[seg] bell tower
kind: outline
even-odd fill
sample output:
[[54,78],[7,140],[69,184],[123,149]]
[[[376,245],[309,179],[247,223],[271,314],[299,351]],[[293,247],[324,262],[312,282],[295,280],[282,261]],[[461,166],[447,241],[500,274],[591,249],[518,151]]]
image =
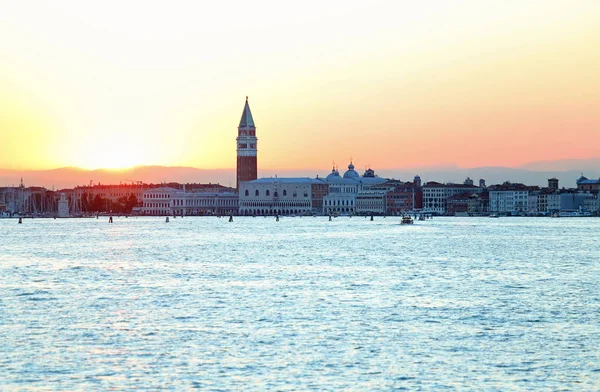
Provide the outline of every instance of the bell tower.
[[238,135],[236,139],[237,145],[237,171],[236,188],[239,190],[240,182],[249,181],[257,179],[257,145],[256,128],[252,116],[248,102],[248,98],[247,96],[241,119],[238,128]]

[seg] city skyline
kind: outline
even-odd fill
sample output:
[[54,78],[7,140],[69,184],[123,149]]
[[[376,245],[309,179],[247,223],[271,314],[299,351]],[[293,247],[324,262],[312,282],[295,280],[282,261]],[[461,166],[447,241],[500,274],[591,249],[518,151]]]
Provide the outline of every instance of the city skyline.
[[66,2],[61,10],[52,5],[27,3],[5,4],[0,19],[0,135],[3,139],[0,169],[43,170],[65,167],[113,169],[147,165],[186,166],[211,170],[234,168],[236,127],[244,97],[249,95],[260,139],[260,170],[325,170],[334,160],[343,168],[352,155],[359,166],[369,165],[377,170],[455,165],[462,168],[493,166],[516,168],[532,162],[600,158],[600,145],[590,142],[600,136],[600,87],[593,77],[600,63],[596,48],[600,43],[599,2],[522,2],[517,5],[482,2],[445,3],[432,1],[417,5],[410,2],[340,3],[312,4],[292,12],[274,2],[235,3],[235,7],[214,5],[205,8],[190,2],[168,7],[124,5],[109,2],[102,6]]

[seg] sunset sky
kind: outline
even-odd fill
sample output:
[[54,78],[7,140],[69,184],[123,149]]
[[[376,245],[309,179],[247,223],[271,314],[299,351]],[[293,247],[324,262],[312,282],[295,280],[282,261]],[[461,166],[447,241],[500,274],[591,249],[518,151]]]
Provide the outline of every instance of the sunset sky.
[[209,169],[235,167],[235,138],[245,99],[248,95],[259,138],[259,168],[276,169],[330,168],[332,160],[344,167],[352,155],[356,164],[382,169],[453,164],[463,167],[521,165],[532,161],[599,157],[600,153],[600,0],[556,1],[310,1],[175,1],[171,2],[79,1],[0,1],[0,169],[47,169],[70,166],[92,169],[152,165],[187,166]]

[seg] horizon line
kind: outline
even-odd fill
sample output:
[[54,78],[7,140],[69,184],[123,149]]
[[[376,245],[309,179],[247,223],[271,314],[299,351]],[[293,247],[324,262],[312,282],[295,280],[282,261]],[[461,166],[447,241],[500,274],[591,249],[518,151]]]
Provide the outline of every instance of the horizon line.
[[[549,169],[537,170],[526,167],[535,164],[554,163],[572,161],[588,161],[600,159],[600,156],[597,157],[585,158],[579,159],[575,158],[567,159],[539,161],[534,161],[516,166],[507,166],[495,165],[485,166],[463,167],[453,163],[443,163],[431,165],[396,167],[384,167],[376,169],[377,171],[386,170],[405,170],[418,169],[422,170],[441,169],[472,170],[479,169],[490,169],[497,168],[513,170],[524,170],[536,172],[543,171],[555,171],[564,172],[580,170],[566,168],[564,169]],[[235,167],[221,168],[204,168],[192,166],[150,164],[148,165],[138,165],[121,168],[106,168],[102,167],[96,168],[87,168],[75,166],[66,166],[51,168],[0,168],[0,171],[9,172],[47,172],[61,170],[71,170],[85,172],[90,172],[99,171],[116,173],[137,170],[135,169],[154,168],[181,169],[190,169],[204,171],[235,171]],[[285,168],[287,169],[265,167],[258,170],[275,171],[279,170],[283,172],[290,171],[323,171],[323,168],[312,167],[298,168]]]

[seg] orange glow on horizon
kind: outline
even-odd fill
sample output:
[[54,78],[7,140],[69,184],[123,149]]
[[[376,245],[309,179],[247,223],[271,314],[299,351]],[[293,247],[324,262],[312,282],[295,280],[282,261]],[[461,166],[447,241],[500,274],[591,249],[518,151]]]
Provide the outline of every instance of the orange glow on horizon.
[[588,0],[574,2],[526,0],[518,3],[426,1],[356,1],[308,2],[301,9],[272,0],[207,5],[189,1],[174,5],[122,3],[110,0],[100,5],[68,0],[60,7],[40,3],[35,14],[21,1],[5,5],[0,17],[0,169],[46,169],[68,167],[120,169],[144,165],[187,166],[208,169],[234,168],[237,127],[247,94],[257,128],[259,169],[318,169],[327,173],[333,159],[344,169],[351,155],[359,165],[369,164],[375,169],[454,165],[465,168],[487,166],[515,167],[536,161],[600,157],[600,84],[596,75],[600,66],[600,1]]

